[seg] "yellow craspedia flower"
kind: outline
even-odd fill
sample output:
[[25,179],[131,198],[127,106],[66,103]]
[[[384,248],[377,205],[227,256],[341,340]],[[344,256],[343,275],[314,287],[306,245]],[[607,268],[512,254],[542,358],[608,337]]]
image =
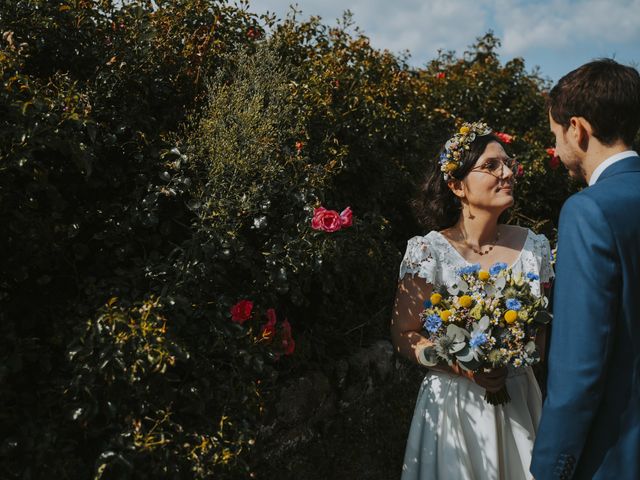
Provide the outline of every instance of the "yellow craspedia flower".
[[489,279],[490,277],[490,273],[484,270],[480,270],[478,273],[478,277],[481,281],[485,281]]
[[440,303],[442,299],[442,295],[438,293],[433,293],[430,298],[432,305],[436,305]]
[[462,126],[460,129],[460,133],[464,135],[468,134],[470,132],[470,128],[467,126]]
[[449,318],[451,315],[451,311],[447,310],[443,310],[440,314],[441,319],[446,322]]
[[466,308],[470,307],[473,303],[473,299],[468,295],[464,295],[459,298],[459,303],[461,307]]
[[509,310],[505,312],[504,317],[505,321],[509,324],[510,324],[514,323],[517,319],[518,317],[518,313],[513,310]]

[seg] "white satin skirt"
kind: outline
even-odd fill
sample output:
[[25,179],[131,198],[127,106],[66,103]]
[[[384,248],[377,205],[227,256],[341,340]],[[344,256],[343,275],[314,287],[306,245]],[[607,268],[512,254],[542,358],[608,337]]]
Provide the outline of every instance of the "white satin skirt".
[[533,445],[541,413],[542,403],[541,393],[531,367],[510,369],[505,383],[512,401],[504,405],[492,406],[484,400],[485,389],[463,377],[432,371],[427,373],[420,388],[407,442],[401,480],[532,480],[529,470]]

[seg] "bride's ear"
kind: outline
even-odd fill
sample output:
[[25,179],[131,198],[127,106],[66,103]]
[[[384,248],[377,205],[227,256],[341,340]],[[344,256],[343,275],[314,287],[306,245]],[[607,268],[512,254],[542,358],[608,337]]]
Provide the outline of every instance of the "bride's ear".
[[463,183],[461,180],[455,179],[450,179],[447,183],[448,188],[450,189],[457,198],[461,199],[465,198],[466,195]]

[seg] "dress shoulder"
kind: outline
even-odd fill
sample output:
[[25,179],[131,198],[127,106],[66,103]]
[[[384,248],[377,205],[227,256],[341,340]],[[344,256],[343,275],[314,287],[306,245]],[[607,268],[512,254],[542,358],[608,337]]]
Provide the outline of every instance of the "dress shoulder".
[[550,243],[547,237],[543,234],[537,234],[529,230],[529,234],[532,240],[532,252],[535,258],[541,283],[547,283],[555,276],[552,265],[552,257]]
[[434,248],[433,235],[436,232],[429,232],[429,234],[422,236],[414,236],[408,240],[406,250],[399,269],[399,280],[402,280],[408,273],[412,276],[417,275],[432,284],[436,283],[438,278],[438,261],[436,255],[436,249]]

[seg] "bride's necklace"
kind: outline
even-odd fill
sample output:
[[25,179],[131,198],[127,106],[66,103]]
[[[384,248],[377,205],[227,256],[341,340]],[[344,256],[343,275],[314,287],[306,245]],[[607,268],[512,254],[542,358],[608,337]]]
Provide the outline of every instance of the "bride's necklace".
[[469,248],[475,253],[481,256],[485,255],[491,252],[497,243],[500,237],[500,232],[498,231],[497,230],[495,239],[491,243],[489,247],[484,251],[480,250],[476,250],[472,245],[470,245],[464,240],[465,245]]

